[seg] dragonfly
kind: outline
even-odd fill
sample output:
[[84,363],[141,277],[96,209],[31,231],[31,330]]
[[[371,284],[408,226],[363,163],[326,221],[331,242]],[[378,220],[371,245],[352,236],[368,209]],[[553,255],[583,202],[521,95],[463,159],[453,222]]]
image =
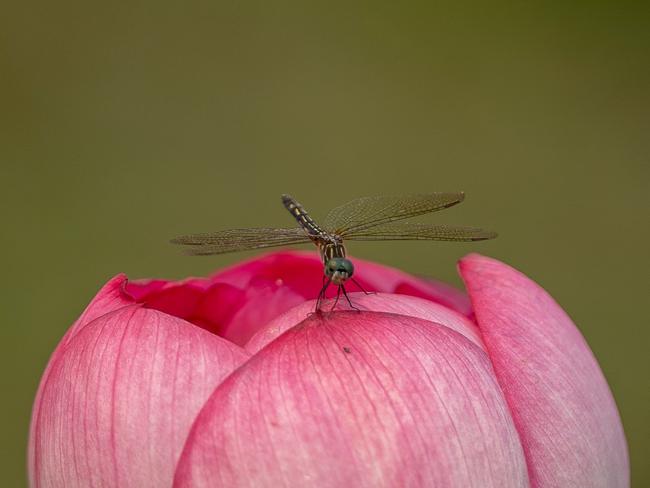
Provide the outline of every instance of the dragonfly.
[[186,246],[186,255],[214,255],[234,252],[310,243],[317,245],[324,269],[322,287],[316,301],[316,311],[320,311],[329,285],[338,287],[333,309],[334,310],[342,293],[352,309],[356,309],[349,298],[345,286],[348,281],[355,283],[361,290],[365,291],[354,278],[354,265],[347,257],[344,241],[387,241],[410,240],[453,241],[476,241],[496,238],[496,233],[478,228],[411,222],[404,222],[408,219],[448,208],[462,202],[464,198],[464,192],[439,192],[426,194],[368,197],[359,198],[330,210],[320,226],[296,199],[284,193],[281,198],[284,206],[297,222],[298,227],[280,228],[245,228],[221,230],[216,232],[184,235],[172,239],[172,243]]

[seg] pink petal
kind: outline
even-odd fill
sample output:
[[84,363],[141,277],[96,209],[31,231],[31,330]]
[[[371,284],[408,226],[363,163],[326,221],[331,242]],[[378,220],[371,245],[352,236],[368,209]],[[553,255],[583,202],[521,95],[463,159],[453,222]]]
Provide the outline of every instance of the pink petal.
[[[42,404],[42,394],[44,385],[48,382],[52,366],[65,346],[82,330],[89,324],[99,317],[113,311],[130,306],[134,303],[133,299],[125,290],[127,279],[124,274],[118,274],[106,283],[92,300],[78,319],[68,330],[51,356],[41,378],[39,388],[36,394],[32,411],[32,422],[30,425],[30,440],[36,436],[34,419],[38,418],[41,414],[40,411]],[[31,448],[28,454],[31,458],[33,455]]]
[[149,296],[151,296],[165,288],[170,283],[168,280],[158,279],[145,279],[143,280],[137,280],[129,281],[126,288],[128,293],[138,302],[143,302]]
[[62,342],[66,343],[70,341],[74,335],[95,319],[112,311],[134,304],[135,302],[131,295],[126,291],[127,281],[126,275],[122,274],[118,274],[105,284],[91,301],[79,318],[66,333]]
[[304,302],[304,297],[286,286],[269,284],[251,285],[246,291],[245,297],[242,301],[242,305],[223,328],[220,333],[224,338],[242,347],[253,335],[270,321],[287,310]]
[[[155,280],[140,280],[126,284],[127,293],[136,301],[146,306],[184,319],[238,344],[243,345],[268,322],[304,301],[316,298],[322,286],[323,268],[319,255],[315,252],[281,251],[259,256],[227,268],[207,278],[190,278],[179,281]],[[417,296],[440,304],[471,317],[472,313],[467,296],[462,292],[446,284],[411,276],[396,269],[353,258],[356,268],[355,279],[366,291],[377,291]],[[331,286],[327,292],[328,297],[336,296],[336,288]],[[348,291],[360,290],[355,283],[349,282]]]
[[[217,273],[210,278],[211,280],[228,283],[245,288],[254,279],[261,279],[271,282],[277,281],[299,293],[306,299],[312,299],[317,296],[321,286],[323,269],[318,253],[301,251],[283,251],[266,254],[238,264]],[[469,316],[472,312],[468,298],[464,292],[444,283],[428,278],[418,278],[391,267],[352,257],[355,268],[355,277],[367,291],[377,291],[411,295],[437,302]],[[353,282],[348,285],[349,291],[359,291]],[[336,291],[332,288],[327,296],[333,296]]]
[[231,322],[233,317],[246,304],[246,291],[239,288],[225,283],[214,283],[203,295],[192,315],[188,320],[198,324],[202,322],[209,325],[204,328],[218,335],[223,336],[223,329]]
[[195,416],[218,383],[248,357],[241,349],[211,334],[184,321],[156,311],[133,305],[104,315],[87,324],[61,349],[51,365],[49,374],[42,382],[33,415],[29,452],[29,473],[32,487],[113,486],[135,487],[170,486],[175,465]]
[[[424,319],[445,326],[462,334],[480,348],[484,348],[477,326],[465,316],[436,302],[411,296],[376,293],[369,294],[357,293],[351,293],[350,296],[355,306],[362,310],[369,311],[399,314]],[[246,350],[253,355],[287,330],[306,319],[310,315],[314,313],[315,301],[304,302],[269,322],[253,336],[245,346]],[[348,307],[344,299],[340,299],[337,310]],[[333,305],[333,299],[323,304],[326,311]]]
[[560,306],[538,285],[519,272],[498,261],[478,255],[471,255],[460,261],[460,272],[466,284],[480,328],[498,379],[504,391],[524,447],[532,486],[539,487],[573,486],[578,487],[629,487],[629,468],[626,442],[614,400],[596,361],[580,333]]
[[419,297],[438,303],[468,316],[472,316],[472,309],[467,295],[462,291],[455,288],[448,284],[429,278],[421,278],[410,275],[395,268],[389,267],[372,262],[352,258],[355,265],[355,271],[363,285],[368,291],[376,290]]
[[335,487],[359,486],[528,487],[525,461],[514,425],[485,353],[459,333],[425,320],[393,314],[341,312],[312,316],[268,345],[220,385],[202,410],[192,429],[175,474],[175,487],[253,487],[302,486]]
[[252,282],[258,285],[270,283],[289,288],[293,291],[302,295],[306,299],[316,298],[320,289],[323,272],[323,266],[316,252],[282,251],[265,254],[237,264],[213,275],[210,279],[219,282],[226,283],[243,288],[248,287]]
[[205,290],[201,287],[185,284],[181,286],[169,286],[148,297],[144,303],[147,308],[151,308],[182,319],[189,319],[195,315],[195,311],[202,300]]

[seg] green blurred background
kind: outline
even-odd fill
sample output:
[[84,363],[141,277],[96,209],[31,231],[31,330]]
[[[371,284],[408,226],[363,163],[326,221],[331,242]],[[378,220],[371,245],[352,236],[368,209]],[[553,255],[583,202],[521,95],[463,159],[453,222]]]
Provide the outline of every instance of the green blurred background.
[[648,486],[648,412],[648,279],[650,124],[650,14],[642,2],[495,3],[341,2],[90,2],[13,2],[4,6],[0,24],[0,191],[2,271],[2,437],[0,467],[5,486],[25,485],[25,453],[31,404],[42,371],[59,338],[103,283],[119,271],[133,278],[202,275],[243,258],[243,254],[209,258],[183,258],[166,241],[176,234],[239,226],[292,225],[278,197],[290,191],[317,215],[358,195],[466,190],[465,204],[431,218],[438,222],[477,225],[500,231],[497,241],[473,244],[421,243],[357,243],[350,253],[459,284],[454,262],[474,249],[512,264],[542,284],[572,316],[595,353],[616,397],[630,444],[634,486]]

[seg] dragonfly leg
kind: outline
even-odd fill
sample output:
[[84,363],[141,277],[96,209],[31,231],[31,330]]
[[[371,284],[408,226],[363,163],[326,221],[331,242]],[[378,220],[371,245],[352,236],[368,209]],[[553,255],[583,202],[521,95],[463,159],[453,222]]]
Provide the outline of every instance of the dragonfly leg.
[[358,281],[353,278],[350,278],[353,283],[362,291],[367,295],[374,294],[376,294],[376,292],[369,292],[366,290],[364,288]]
[[340,290],[342,290],[345,297],[350,307],[355,310],[360,312],[361,310],[355,306],[354,306],[349,297],[346,290],[344,285],[340,285]]
[[329,279],[324,276],[323,277],[323,285],[321,289],[317,298],[316,307],[315,309],[317,312],[320,311],[320,307],[324,298],[325,298],[325,293],[331,281],[331,279]]
[[333,311],[336,307],[340,298],[341,294],[341,290],[343,287],[343,285],[338,285],[338,288],[336,298],[334,303],[330,311]]

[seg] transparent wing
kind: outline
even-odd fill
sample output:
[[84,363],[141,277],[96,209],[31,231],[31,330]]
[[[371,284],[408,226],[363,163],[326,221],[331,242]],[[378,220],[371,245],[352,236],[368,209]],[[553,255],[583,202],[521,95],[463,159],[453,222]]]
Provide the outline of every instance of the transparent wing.
[[346,235],[346,240],[426,240],[449,241],[473,241],[491,239],[498,235],[494,232],[488,231],[478,228],[443,225],[434,225],[415,223],[398,222],[398,223],[381,225],[366,230],[358,231]]
[[244,228],[242,229],[231,229],[209,233],[185,235],[174,238],[170,242],[174,244],[179,244],[188,246],[184,253],[192,255],[210,255],[296,244],[309,243],[310,239],[303,229],[299,228]]
[[413,195],[369,197],[360,198],[347,203],[330,211],[324,221],[324,228],[343,237],[380,225],[444,209],[461,202],[465,195],[461,192],[453,193],[437,193]]

